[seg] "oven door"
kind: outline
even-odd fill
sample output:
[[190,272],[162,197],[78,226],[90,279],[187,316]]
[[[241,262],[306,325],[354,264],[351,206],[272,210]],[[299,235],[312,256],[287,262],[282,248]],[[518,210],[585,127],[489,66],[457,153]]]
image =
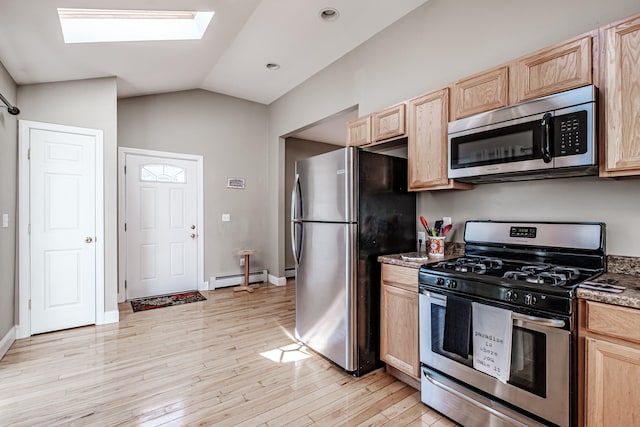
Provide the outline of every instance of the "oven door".
[[510,380],[505,384],[493,377],[474,369],[472,356],[465,358],[443,350],[444,323],[446,306],[446,296],[430,292],[420,293],[420,359],[422,364],[507,403],[560,426],[569,426],[571,421],[570,387],[571,381],[571,334],[565,319],[539,318],[513,313],[512,346]]

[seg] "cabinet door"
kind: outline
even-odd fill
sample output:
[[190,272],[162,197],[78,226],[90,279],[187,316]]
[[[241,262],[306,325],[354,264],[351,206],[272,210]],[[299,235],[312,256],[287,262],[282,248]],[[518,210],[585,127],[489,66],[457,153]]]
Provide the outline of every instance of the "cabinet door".
[[[388,284],[383,280],[381,291],[380,351],[382,360],[404,373],[419,380],[419,373],[418,312],[418,293],[409,291]],[[416,280],[417,282],[417,271],[415,271]]]
[[617,171],[621,172],[611,175],[640,175],[640,16],[636,16],[604,31],[605,43],[604,83],[605,89],[605,142],[606,171]]
[[591,36],[587,35],[543,50],[515,61],[514,65],[517,85],[517,96],[516,103],[587,85],[592,84],[592,43]]
[[408,186],[410,190],[417,190],[440,186],[448,184],[447,157],[447,137],[449,100],[447,87],[446,88],[409,100],[408,162],[409,180]]
[[355,120],[351,121],[347,123],[347,146],[360,146],[368,144],[372,142],[371,133],[371,116],[369,115]]
[[405,104],[403,103],[373,114],[373,141],[381,141],[404,136],[405,132]]
[[640,347],[616,344],[608,341],[590,338],[586,338],[587,366],[586,391],[586,409],[585,426],[636,426],[640,424],[640,387]]
[[466,78],[455,83],[453,91],[453,101],[454,107],[453,112],[455,120],[475,114],[506,106],[508,102],[508,68],[505,66],[491,70]]

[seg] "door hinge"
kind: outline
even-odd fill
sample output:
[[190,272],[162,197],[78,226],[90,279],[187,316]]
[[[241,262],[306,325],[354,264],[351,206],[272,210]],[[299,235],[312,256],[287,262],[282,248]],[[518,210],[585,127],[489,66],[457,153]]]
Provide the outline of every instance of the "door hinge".
[[124,230],[126,233],[127,229],[127,223],[124,223]]
[[124,288],[127,289],[127,280],[125,280],[124,283]]
[[29,299],[28,302],[28,309],[31,310],[31,299]]
[[27,231],[29,235],[31,232],[31,224],[29,224],[27,226],[28,230]]
[[127,172],[127,169],[125,164],[124,166],[124,174],[128,173]]
[[30,159],[30,156],[31,150],[29,147],[27,150],[27,159],[31,160]]

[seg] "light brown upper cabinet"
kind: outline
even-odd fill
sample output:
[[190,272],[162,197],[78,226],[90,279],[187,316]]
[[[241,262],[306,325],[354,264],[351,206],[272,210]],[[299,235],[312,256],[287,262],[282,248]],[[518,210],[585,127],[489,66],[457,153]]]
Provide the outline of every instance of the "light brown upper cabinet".
[[591,84],[593,80],[592,65],[592,36],[587,34],[539,51],[519,59],[510,64],[511,71],[515,80],[515,87],[511,87],[510,103],[517,103],[545,96],[567,90]]
[[449,88],[443,88],[412,99],[408,101],[408,128],[407,132],[408,144],[408,187],[410,191],[434,190],[443,189],[467,189],[473,186],[465,184],[448,179],[447,156],[447,142],[449,114]]
[[373,141],[378,142],[403,137],[405,134],[405,104],[403,103],[385,109],[385,110],[379,112],[373,113]]
[[636,15],[623,21],[612,24],[602,29],[601,36],[604,40],[604,56],[601,89],[604,93],[604,119],[601,133],[604,137],[604,144],[600,141],[603,148],[600,152],[604,158],[601,162],[600,176],[611,176],[640,175],[640,15]]
[[360,146],[369,144],[372,142],[371,121],[371,114],[363,117],[347,122],[347,146]]
[[483,112],[506,106],[508,103],[508,66],[501,66],[458,81],[453,85],[453,120],[457,120],[469,116]]

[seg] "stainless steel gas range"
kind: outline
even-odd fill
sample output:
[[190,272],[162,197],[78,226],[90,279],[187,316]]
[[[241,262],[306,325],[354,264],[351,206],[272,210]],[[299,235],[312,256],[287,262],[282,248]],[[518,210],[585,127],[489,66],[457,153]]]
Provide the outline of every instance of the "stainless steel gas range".
[[464,257],[422,265],[419,273],[421,396],[423,402],[465,426],[575,426],[577,421],[577,325],[575,289],[580,282],[593,278],[605,271],[605,225],[601,223],[549,223],[468,221],[465,226],[465,253]]

